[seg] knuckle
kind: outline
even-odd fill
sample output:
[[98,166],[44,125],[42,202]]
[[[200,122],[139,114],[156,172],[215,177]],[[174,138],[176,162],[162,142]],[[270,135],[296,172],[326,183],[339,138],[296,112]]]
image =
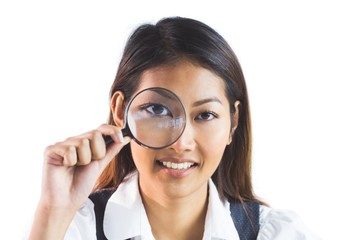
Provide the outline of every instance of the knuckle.
[[98,130],[92,130],[90,133],[91,139],[93,139],[93,140],[98,138],[98,137],[102,136],[101,132]]
[[89,139],[85,138],[82,138],[78,140],[78,146],[81,147],[87,146],[89,143]]
[[109,125],[104,123],[102,124],[98,127],[98,129],[105,128]]
[[67,137],[64,141],[64,142],[68,142],[73,141],[74,137]]
[[76,147],[71,145],[70,145],[66,147],[65,152],[66,154],[70,154],[71,155],[76,154]]
[[44,149],[43,154],[44,157],[51,156],[54,151],[54,147],[55,147],[54,145],[50,145],[48,146]]
[[76,148],[73,146],[68,146],[67,148],[66,146],[64,157],[64,164],[71,166],[75,165],[77,163],[77,159]]

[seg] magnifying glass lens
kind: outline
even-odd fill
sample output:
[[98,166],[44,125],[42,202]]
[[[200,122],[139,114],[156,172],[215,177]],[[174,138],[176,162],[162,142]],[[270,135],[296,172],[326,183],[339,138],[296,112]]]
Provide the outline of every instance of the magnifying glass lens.
[[127,126],[136,142],[144,146],[157,149],[166,147],[174,143],[181,135],[185,127],[186,120],[185,119],[186,116],[184,107],[179,98],[173,93],[168,90],[161,88],[149,88],[137,94],[128,105],[127,112]]

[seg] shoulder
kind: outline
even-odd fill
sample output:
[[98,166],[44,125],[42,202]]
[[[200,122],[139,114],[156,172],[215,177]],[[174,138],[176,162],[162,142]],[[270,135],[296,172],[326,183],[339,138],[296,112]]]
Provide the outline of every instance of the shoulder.
[[313,233],[303,222],[299,215],[293,211],[287,210],[274,209],[264,206],[260,206],[260,228],[257,240],[284,240],[288,239],[299,240],[320,240],[320,238]]

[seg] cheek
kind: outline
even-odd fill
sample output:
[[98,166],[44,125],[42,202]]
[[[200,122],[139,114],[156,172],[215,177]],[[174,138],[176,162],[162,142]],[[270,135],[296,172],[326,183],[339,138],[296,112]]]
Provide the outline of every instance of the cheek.
[[[213,150],[217,150],[215,149],[227,144],[228,137],[229,135],[228,131],[224,131],[224,130],[220,128],[215,130],[214,130],[207,133],[206,134],[202,133],[203,134],[202,139],[203,137],[203,141],[202,142],[207,143],[205,144],[209,146],[207,147],[215,147]],[[216,147],[214,146],[218,146]]]
[[132,154],[133,159],[137,169],[140,171],[142,170],[140,169],[144,169],[149,167],[150,166],[148,165],[153,163],[152,157],[153,155],[152,151],[154,150],[147,149],[138,145],[138,144],[132,141],[130,144],[131,144]]
[[223,122],[221,121],[217,121],[216,123],[208,126],[207,125],[205,130],[204,127],[199,129],[198,134],[199,138],[198,139],[198,144],[200,144],[207,154],[205,154],[214,159],[216,158],[220,161],[225,148],[227,144],[229,139],[230,129],[230,123]]

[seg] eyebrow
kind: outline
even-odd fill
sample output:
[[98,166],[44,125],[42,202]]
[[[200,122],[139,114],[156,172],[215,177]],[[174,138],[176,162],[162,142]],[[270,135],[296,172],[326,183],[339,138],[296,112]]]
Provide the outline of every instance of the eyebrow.
[[212,98],[208,98],[197,101],[192,104],[193,107],[196,107],[201,105],[204,104],[211,102],[217,102],[221,104],[223,103],[216,97],[210,97]]
[[162,96],[166,98],[174,100],[175,99],[176,99],[174,95],[169,92],[165,91],[161,89],[153,89],[151,90]]

